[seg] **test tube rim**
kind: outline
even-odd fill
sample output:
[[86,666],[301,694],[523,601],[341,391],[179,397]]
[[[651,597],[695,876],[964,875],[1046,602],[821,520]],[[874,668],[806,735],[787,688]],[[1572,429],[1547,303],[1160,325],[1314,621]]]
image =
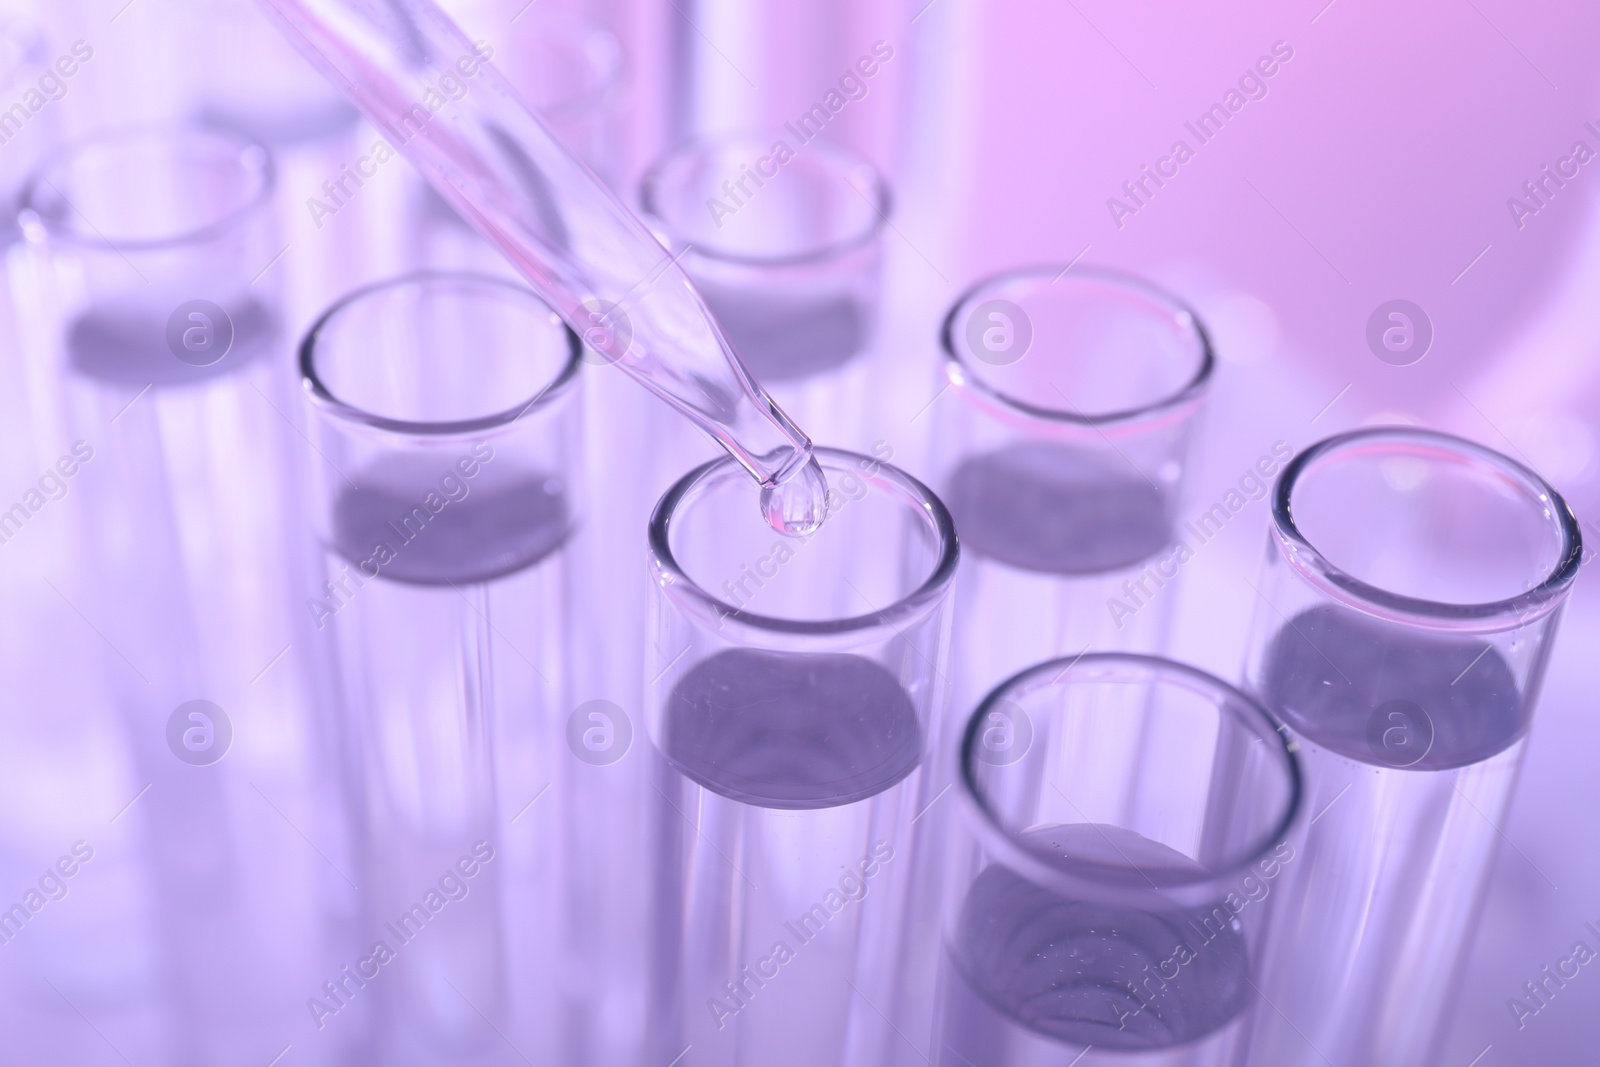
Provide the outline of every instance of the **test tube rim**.
[[[1140,430],[1184,419],[1203,403],[1216,365],[1214,346],[1202,319],[1191,307],[1172,294],[1136,276],[1111,269],[1089,266],[1037,264],[1010,269],[986,276],[966,289],[952,304],[941,325],[940,336],[947,376],[953,386],[967,391],[981,403],[1033,420],[1053,425],[1092,429],[1098,432]],[[1175,319],[1191,331],[1199,353],[1195,372],[1181,387],[1140,407],[1088,415],[1030,404],[994,388],[973,372],[956,341],[958,317],[987,290],[1016,281],[1049,278],[1051,287],[1067,275],[1127,289],[1167,309]]]
[[[1055,658],[1022,669],[990,690],[965,722],[958,751],[959,792],[965,819],[987,854],[1033,882],[1066,895],[1095,899],[1109,893],[1134,905],[1199,905],[1211,903],[1289,837],[1300,818],[1305,794],[1305,776],[1292,743],[1281,724],[1260,701],[1210,673],[1169,658],[1141,653],[1103,652]],[[973,772],[976,740],[989,709],[1024,686],[1033,689],[1057,687],[1073,670],[1092,671],[1097,668],[1125,668],[1150,674],[1152,685],[1174,680],[1194,693],[1213,699],[1219,715],[1249,713],[1260,739],[1273,738],[1288,780],[1284,815],[1227,869],[1158,886],[1080,876],[1046,863],[1016,842],[1017,833],[1007,829],[985,799]],[[1041,686],[1029,684],[1053,672],[1056,676]]]
[[816,446],[811,452],[826,469],[825,460],[870,460],[877,464],[877,476],[886,476],[917,502],[938,539],[939,553],[927,578],[915,589],[894,602],[872,612],[840,619],[820,620],[789,619],[759,614],[734,606],[709,593],[686,572],[673,553],[670,542],[672,518],[685,497],[705,479],[737,466],[737,476],[748,478],[748,472],[729,455],[704,462],[678,479],[657,502],[647,528],[647,541],[654,578],[670,597],[687,596],[691,613],[761,633],[817,637],[858,637],[864,631],[885,628],[899,629],[936,610],[951,587],[959,564],[959,544],[954,522],[943,502],[920,480],[888,462],[843,449]]
[[[515,280],[475,271],[420,270],[404,273],[361,286],[342,297],[321,314],[306,333],[299,346],[298,361],[302,386],[313,405],[335,417],[386,432],[438,439],[469,436],[509,426],[531,412],[546,408],[564,398],[572,389],[582,365],[583,343],[574,332],[535,291]],[[316,369],[317,346],[323,332],[340,313],[362,300],[384,292],[431,282],[471,283],[502,289],[521,295],[547,311],[566,336],[568,353],[558,373],[527,401],[500,411],[470,419],[436,422],[399,419],[374,413],[342,400],[329,389]]]
[[863,232],[807,252],[778,255],[750,255],[730,252],[685,240],[678,227],[658,209],[656,189],[670,163],[708,149],[723,149],[742,142],[758,143],[760,131],[741,131],[713,137],[699,136],[683,141],[656,160],[639,180],[640,213],[647,223],[659,226],[667,244],[675,249],[691,249],[698,257],[730,265],[774,269],[806,266],[840,258],[868,245],[880,238],[893,210],[893,194],[883,174],[871,161],[831,145],[814,144],[807,146],[807,156],[825,160],[840,172],[863,171],[871,178],[868,184],[874,193],[867,201],[873,212],[873,220]]
[[[256,215],[269,211],[278,185],[277,162],[271,150],[260,141],[241,132],[192,120],[142,123],[123,127],[105,128],[64,143],[44,156],[27,176],[17,196],[18,211],[29,216],[48,240],[74,247],[115,252],[157,252],[204,244],[227,234]],[[86,149],[123,142],[165,139],[175,141],[186,138],[232,143],[242,167],[257,178],[257,186],[242,204],[215,220],[201,226],[156,238],[111,240],[90,225],[90,234],[73,227],[51,226],[33,206],[34,198],[54,168]],[[252,167],[244,163],[250,153],[259,153],[259,164]]]
[[[1410,426],[1390,425],[1364,428],[1332,436],[1307,447],[1280,471],[1271,499],[1272,540],[1285,561],[1317,589],[1342,604],[1380,619],[1429,629],[1473,633],[1491,633],[1524,627],[1561,608],[1582,563],[1582,536],[1578,520],[1563,497],[1532,469],[1498,451],[1454,435]],[[1468,460],[1486,463],[1521,483],[1533,500],[1544,500],[1562,540],[1562,550],[1543,581],[1521,594],[1500,600],[1470,604],[1453,604],[1393,593],[1354,577],[1328,560],[1301,531],[1293,518],[1293,494],[1299,480],[1318,461],[1338,450],[1386,441],[1405,441],[1454,453]]]

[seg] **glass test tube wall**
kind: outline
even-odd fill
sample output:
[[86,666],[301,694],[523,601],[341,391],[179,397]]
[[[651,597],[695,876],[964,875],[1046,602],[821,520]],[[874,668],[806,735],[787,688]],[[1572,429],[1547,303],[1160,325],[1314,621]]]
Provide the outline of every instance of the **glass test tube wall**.
[[666,92],[668,136],[675,142],[742,131],[774,129],[789,121],[799,128],[797,148],[824,127],[831,143],[890,168],[901,148],[907,121],[905,91],[914,63],[902,57],[909,14],[902,5],[882,0],[774,0],[758,6],[731,0],[695,0],[681,4],[666,25],[669,49]]
[[827,522],[811,538],[783,539],[764,523],[747,473],[724,458],[680,479],[659,505],[650,527],[655,675],[648,695],[655,759],[654,980],[650,1058],[697,1067],[882,1064],[898,1038],[886,1014],[905,975],[901,968],[902,918],[914,886],[910,838],[931,779],[922,771],[940,741],[949,592],[958,552],[947,512],[923,486],[876,457],[825,449],[817,453],[831,485]]
[[1273,526],[1246,671],[1248,685],[1287,726],[1307,767],[1309,825],[1297,846],[1302,856],[1276,898],[1281,934],[1260,986],[1279,1011],[1258,1019],[1249,1062],[1274,1067],[1330,1062],[1392,1067],[1431,1062],[1480,904],[1561,611],[1582,554],[1577,522],[1561,497],[1538,476],[1510,459],[1464,440],[1422,430],[1389,427],[1346,434],[1309,447],[1280,474],[1273,498]]
[[195,0],[194,9],[185,14],[203,27],[205,47],[195,49],[192,68],[183,73],[196,79],[194,117],[198,122],[219,129],[240,131],[265,144],[286,148],[349,132],[359,123],[359,113],[336,87],[330,85],[299,55],[257,3],[232,0]]
[[[0,8],[0,94],[14,98],[35,92],[40,100],[61,100],[70,90],[70,80],[80,72],[82,64],[93,57],[94,48],[85,41],[61,42],[62,47],[52,52],[54,42],[44,27],[17,8]],[[17,191],[42,155],[59,141],[60,125],[54,114],[36,121],[24,105],[29,121],[20,123],[13,112],[0,131],[4,151],[0,151],[0,202],[6,216],[0,224],[0,237],[8,246],[18,234],[15,215]]]
[[[271,531],[298,513],[282,450],[289,379],[278,291],[262,270],[278,251],[271,202],[275,171],[265,150],[240,136],[181,125],[145,127],[86,139],[49,157],[23,191],[23,227],[42,254],[29,342],[57,357],[32,368],[36,408],[56,412],[54,423],[40,426],[41,448],[80,441],[115,473],[103,478],[93,499],[104,507],[94,526],[94,601],[113,615],[126,604],[162,610],[170,628],[148,616],[122,636],[126,655],[156,672],[192,677],[191,658],[255,673],[276,650],[235,631],[218,634],[199,624],[196,613],[207,602],[260,603],[274,579],[294,572],[288,539]],[[261,491],[233,508],[216,507],[243,478]]]
[[1198,318],[1175,299],[1137,280],[1081,267],[1027,269],[979,283],[954,305],[943,326],[944,364],[953,395],[936,400],[936,485],[952,510],[968,557],[958,593],[962,608],[954,664],[955,706],[967,710],[994,684],[1024,666],[1053,656],[1094,650],[1159,651],[1164,644],[1174,593],[1163,590],[1187,555],[1177,517],[1193,427],[1207,395],[1214,358]]
[[310,332],[300,353],[320,467],[317,518],[327,566],[320,621],[334,647],[349,789],[358,811],[365,934],[361,959],[339,960],[322,1005],[333,1027],[350,1008],[371,1027],[373,1054],[393,1064],[497,1064],[558,1057],[562,1018],[555,979],[564,969],[562,810],[566,805],[561,739],[570,684],[567,639],[572,598],[565,548],[580,515],[575,474],[580,458],[579,341],[533,293],[515,284],[472,274],[411,275],[357,292],[327,313]]
[[[530,8],[514,0],[456,0],[442,5],[476,41],[480,56],[492,62],[560,143],[615,189],[624,165],[625,131],[623,107],[627,78],[620,42],[603,27],[570,12],[536,6]],[[471,269],[512,275],[512,267],[419,175],[408,175],[415,217],[412,236],[417,266],[428,269]]]
[[625,132],[622,123],[628,73],[620,41],[602,26],[581,14],[541,5],[530,8],[517,0],[448,0],[443,5],[469,34],[490,44],[494,64],[506,75],[512,86],[569,151],[581,159],[606,183],[616,187],[625,166]]
[[664,157],[643,179],[640,196],[643,215],[685,269],[746,367],[787,413],[819,444],[867,450],[873,438],[873,417],[884,381],[877,341],[881,302],[882,230],[891,209],[889,190],[871,164],[817,142],[794,150],[777,141],[746,136],[695,142]]
[[[1185,1067],[1232,1064],[1251,1011],[1261,1010],[1254,986],[1265,947],[1267,901],[1296,855],[1284,837],[1298,816],[1301,787],[1297,761],[1266,709],[1221,681],[1170,660],[1127,654],[1094,654],[1037,665],[998,686],[972,714],[961,742],[958,793],[961,818],[943,877],[943,946],[936,1021],[926,1056],[902,1059],[945,1066],[1040,1067],[1049,1064]],[[1026,736],[1001,751],[985,743],[997,709]]]
[[[251,991],[300,971],[327,929],[312,895],[336,901],[319,858],[283,841],[320,803],[310,739],[315,731],[292,592],[309,574],[285,423],[289,374],[275,278],[261,274],[279,250],[270,206],[275,170],[265,150],[245,139],[182,124],[125,129],[67,145],[43,160],[22,193],[22,223],[36,269],[13,271],[28,352],[44,355],[25,364],[40,453],[63,456],[59,491],[74,493],[73,565],[54,577],[57,592],[99,631],[107,697],[124,723],[129,792],[150,786],[125,826],[144,835],[143,857],[127,878],[149,890],[139,928],[155,931],[154,976],[137,980],[141,989],[162,989],[166,1018],[152,1056],[226,1060],[277,1036],[287,1019],[253,1008]],[[337,852],[338,820],[328,819],[323,846]]]

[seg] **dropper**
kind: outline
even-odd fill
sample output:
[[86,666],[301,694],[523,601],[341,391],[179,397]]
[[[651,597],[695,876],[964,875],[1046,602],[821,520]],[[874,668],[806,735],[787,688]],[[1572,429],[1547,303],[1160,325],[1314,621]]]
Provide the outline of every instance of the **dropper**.
[[794,535],[809,533],[822,523],[826,482],[811,452],[811,441],[765,393],[734,352],[686,274],[641,221],[544,127],[460,28],[431,0],[260,0],[299,50],[373,122],[456,210],[501,251],[532,287],[604,360],[617,366],[716,440],[760,485],[763,512],[776,530]]

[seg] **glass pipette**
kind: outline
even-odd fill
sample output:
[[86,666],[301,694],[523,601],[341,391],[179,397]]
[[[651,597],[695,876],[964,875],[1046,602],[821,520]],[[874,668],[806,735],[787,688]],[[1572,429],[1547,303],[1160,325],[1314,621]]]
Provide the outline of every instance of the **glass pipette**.
[[374,122],[449,203],[502,252],[524,278],[601,357],[620,368],[716,440],[760,483],[762,509],[775,530],[805,535],[821,524],[826,484],[808,438],[751,378],[687,277],[643,223],[544,127],[460,28],[431,0],[260,0],[299,49]]

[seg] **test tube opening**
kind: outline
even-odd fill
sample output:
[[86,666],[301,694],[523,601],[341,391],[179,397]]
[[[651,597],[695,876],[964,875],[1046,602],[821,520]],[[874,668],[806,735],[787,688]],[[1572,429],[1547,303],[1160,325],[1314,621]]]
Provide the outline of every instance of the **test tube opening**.
[[[1286,559],[1305,577],[1352,606],[1375,615],[1434,629],[1491,631],[1529,622],[1559,605],[1582,562],[1581,534],[1575,517],[1561,496],[1535,473],[1514,460],[1458,437],[1403,427],[1372,428],[1331,438],[1304,451],[1281,475],[1272,501],[1275,538]],[[1383,516],[1382,531],[1372,529],[1372,516]]]
[[1141,280],[1102,269],[1069,265],[1064,269],[1029,268],[979,282],[953,306],[940,331],[948,376],[995,416],[1032,428],[1083,437],[1139,433],[1162,421],[1185,416],[1202,399],[1215,365],[1211,342],[1198,316],[1178,299]]
[[964,409],[947,417],[957,424],[960,455],[943,480],[946,498],[975,554],[1024,571],[1054,575],[1098,575],[1133,565],[1172,545],[1189,432],[1208,391],[1214,361],[1209,340],[1196,315],[1175,299],[1131,277],[1071,266],[1061,271],[1035,267],[979,283],[954,305],[942,328],[945,368]]
[[272,155],[249,138],[192,124],[153,124],[94,135],[63,147],[42,162],[22,190],[19,220],[25,238],[76,266],[61,273],[72,281],[63,314],[68,365],[88,379],[117,384],[181,386],[207,382],[242,369],[267,355],[280,335],[281,317],[276,279],[261,277],[280,255],[272,207],[277,178]]
[[476,274],[421,273],[369,286],[340,302],[312,327],[300,351],[304,388],[314,407],[345,428],[331,437],[341,456],[329,461],[344,473],[323,534],[350,562],[401,582],[485,581],[523,569],[562,547],[578,519],[567,467],[574,460],[551,412],[565,409],[575,389],[582,350],[577,337],[530,291],[515,283]]
[[806,144],[794,150],[785,139],[743,134],[690,143],[665,156],[641,181],[642,212],[667,247],[685,252],[684,265],[726,336],[752,373],[764,384],[813,379],[848,364],[871,347],[876,328],[882,232],[892,210],[889,188],[870,163],[823,144]]
[[[1286,838],[1298,818],[1302,786],[1299,764],[1269,712],[1256,700],[1204,672],[1164,658],[1131,653],[1092,653],[1045,662],[1021,672],[991,691],[968,720],[960,745],[960,778],[967,818],[987,849],[1045,885],[1064,893],[1095,899],[1153,898],[1194,904],[1217,896]],[[1188,857],[1187,865],[1142,864],[1107,839],[1051,855],[1021,840],[1042,826],[1114,823]],[[1229,806],[1229,832],[1218,836],[1207,812],[1229,793],[1252,798],[1245,811]],[[1228,766],[1232,780],[1219,784],[1214,771]]]
[[576,335],[525,286],[501,278],[467,272],[419,272],[359,289],[328,310],[310,330],[300,349],[300,368],[308,396],[335,416],[384,431],[419,437],[454,436],[504,428],[542,407],[559,404],[576,381],[583,349]]
[[112,252],[150,252],[200,246],[215,240],[270,204],[278,179],[271,155],[254,141],[239,134],[192,125],[153,124],[101,133],[64,146],[45,158],[22,190],[21,206],[38,236],[88,249]]
[[1036,665],[997,687],[969,718],[961,749],[959,790],[966,838],[953,857],[944,931],[948,959],[940,1017],[940,1048],[977,1062],[1036,1063],[1051,1044],[1133,1053],[1236,1040],[1256,993],[1253,978],[1266,932],[1264,901],[1295,850],[1285,842],[1301,811],[1299,762],[1263,706],[1220,680],[1170,660],[1132,654],[1102,653]]
[[[759,633],[841,637],[889,624],[912,624],[937,604],[954,575],[959,549],[949,512],[926,486],[878,457],[819,447],[812,452],[828,478],[825,524],[817,533],[792,541],[777,535],[749,505],[750,480],[730,459],[708,462],[679,480],[658,503],[648,533],[655,579],[669,597],[696,616]],[[868,575],[850,564],[865,555],[894,561]]]

